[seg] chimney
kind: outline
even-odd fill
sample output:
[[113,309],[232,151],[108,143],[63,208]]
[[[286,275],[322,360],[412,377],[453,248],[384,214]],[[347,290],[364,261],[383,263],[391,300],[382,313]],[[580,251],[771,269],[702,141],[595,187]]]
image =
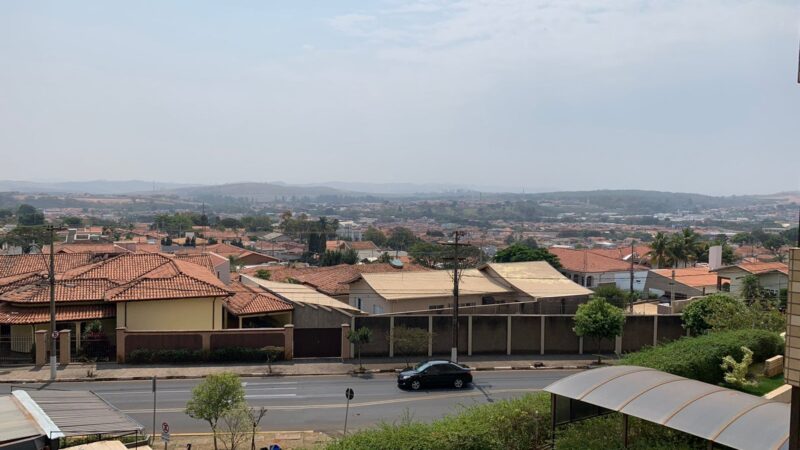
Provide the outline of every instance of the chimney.
[[709,247],[709,270],[715,270],[722,266],[722,246],[717,245]]

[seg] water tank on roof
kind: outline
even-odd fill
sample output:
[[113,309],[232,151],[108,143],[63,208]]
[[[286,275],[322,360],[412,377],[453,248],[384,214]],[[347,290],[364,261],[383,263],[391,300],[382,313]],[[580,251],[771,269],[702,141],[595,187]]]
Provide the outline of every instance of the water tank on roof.
[[395,258],[390,260],[389,263],[392,267],[398,269],[402,269],[403,267],[403,262],[400,260]]

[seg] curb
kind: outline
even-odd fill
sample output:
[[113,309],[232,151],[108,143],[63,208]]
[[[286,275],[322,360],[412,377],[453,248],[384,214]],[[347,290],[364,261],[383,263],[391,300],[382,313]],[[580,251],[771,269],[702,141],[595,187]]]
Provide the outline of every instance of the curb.
[[[241,377],[259,377],[263,378],[305,376],[324,376],[359,375],[389,373],[399,373],[404,369],[367,369],[363,372],[352,371],[332,373],[293,373],[289,374],[283,373],[236,373]],[[490,371],[530,371],[553,370],[580,370],[593,369],[596,365],[588,365],[534,366],[535,365],[522,366],[473,367],[469,369],[477,372]],[[128,376],[126,377],[98,377],[90,378],[84,377],[58,378],[55,382],[98,382],[121,381],[138,381],[151,380],[153,376]],[[17,379],[15,380],[0,380],[0,384],[18,384],[47,383],[51,380],[27,379]],[[161,380],[203,379],[206,375],[169,375],[156,377]]]

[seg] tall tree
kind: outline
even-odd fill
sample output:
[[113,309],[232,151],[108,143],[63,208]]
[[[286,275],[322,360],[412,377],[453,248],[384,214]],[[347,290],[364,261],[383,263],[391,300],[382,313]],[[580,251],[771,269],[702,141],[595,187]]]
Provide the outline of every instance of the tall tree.
[[663,268],[672,265],[670,258],[670,254],[668,249],[669,245],[669,239],[665,233],[658,231],[650,244],[651,250],[649,254],[651,263],[655,268]]
[[561,264],[557,256],[551,253],[545,248],[531,248],[522,243],[515,243],[505,249],[498,251],[494,258],[495,262],[513,262],[536,261],[546,261],[552,266],[557,269],[561,269]]
[[379,247],[386,245],[387,239],[384,233],[380,230],[370,225],[363,234],[363,240],[371,241]]
[[394,250],[407,250],[417,241],[417,237],[410,229],[403,227],[395,227],[391,232],[387,242],[389,247]]
[[18,225],[25,226],[35,226],[44,224],[44,217],[43,213],[32,206],[27,204],[23,204],[18,207],[17,212],[17,219]]

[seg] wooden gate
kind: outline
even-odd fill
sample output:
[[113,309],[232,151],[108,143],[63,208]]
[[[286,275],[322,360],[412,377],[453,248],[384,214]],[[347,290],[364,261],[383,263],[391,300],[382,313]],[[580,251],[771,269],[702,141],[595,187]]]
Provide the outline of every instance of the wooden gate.
[[315,357],[341,357],[341,328],[296,328],[294,331],[294,358]]

